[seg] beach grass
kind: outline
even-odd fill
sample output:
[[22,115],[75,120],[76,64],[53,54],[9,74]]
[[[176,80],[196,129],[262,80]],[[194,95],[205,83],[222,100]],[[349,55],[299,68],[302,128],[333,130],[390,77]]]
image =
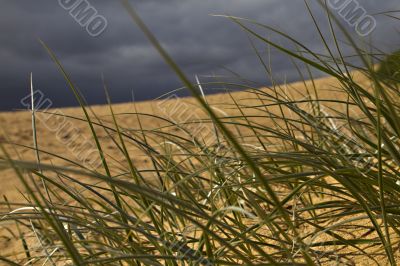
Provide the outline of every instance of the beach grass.
[[[191,81],[164,49],[127,1],[123,1],[128,13],[189,91],[205,115],[197,119],[180,120],[160,114],[145,114],[136,109],[129,114],[115,112],[109,96],[109,89],[104,80],[104,91],[109,104],[109,116],[105,119],[93,113],[57,57],[46,44],[41,43],[56,64],[82,109],[83,118],[71,117],[67,119],[86,123],[98,153],[99,164],[96,168],[41,149],[35,137],[31,150],[37,154],[37,161],[25,161],[14,155],[13,144],[5,142],[0,145],[2,152],[0,163],[2,169],[13,169],[25,192],[26,203],[9,202],[6,198],[0,203],[8,209],[1,216],[0,224],[21,240],[21,251],[15,256],[0,256],[0,261],[14,265],[257,265],[350,265],[367,263],[396,265],[398,258],[400,214],[400,139],[399,75],[393,73],[393,56],[385,60],[361,48],[353,38],[335,22],[334,14],[327,13],[334,45],[330,45],[316,23],[316,30],[329,56],[318,54],[284,33],[251,20],[226,16],[254,40],[292,57],[295,65],[305,64],[310,71],[304,77],[304,90],[292,92],[275,82],[269,64],[254,44],[254,52],[272,85],[264,90],[244,83],[233,84],[220,81],[209,84]],[[226,88],[226,102],[222,113],[204,97],[202,88],[211,85]],[[332,93],[322,97],[313,80],[313,70],[338,81],[339,86],[332,89]],[[338,31],[352,47],[358,64],[343,55],[337,36]],[[101,135],[109,138],[120,155],[117,159],[106,154]],[[291,49],[272,41],[267,36],[272,32],[291,42],[298,49]],[[127,115],[135,117],[138,122],[136,129],[126,128],[119,118]],[[39,160],[45,154],[64,160],[66,164],[54,165]],[[145,169],[138,167],[133,159],[143,155],[151,166]],[[151,116],[156,127],[147,130],[139,123]],[[247,90],[247,99],[238,99],[230,88]],[[360,85],[354,75],[364,75],[369,82]],[[31,113],[34,121],[40,110]],[[162,104],[172,104],[170,99]],[[33,121],[33,133],[37,129]],[[381,62],[381,69],[375,66]]]

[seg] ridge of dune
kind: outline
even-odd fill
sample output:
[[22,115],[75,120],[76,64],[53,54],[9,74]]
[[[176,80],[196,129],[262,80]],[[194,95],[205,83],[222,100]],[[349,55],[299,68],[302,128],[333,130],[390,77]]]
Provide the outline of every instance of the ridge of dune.
[[[31,111],[17,111],[15,112],[0,112],[0,120],[3,130],[0,135],[0,140],[4,141],[7,139],[12,142],[32,147],[32,136]],[[317,90],[320,98],[337,98],[341,97],[337,89],[340,85],[336,79],[331,77],[323,77],[314,80],[302,81],[287,84],[277,85],[280,90],[285,90],[285,93],[291,94],[294,99],[299,98],[306,89],[312,94],[314,85]],[[67,155],[68,151],[66,151],[64,144],[57,140],[53,135],[62,135],[62,128],[56,131],[52,130],[59,123],[67,123],[62,118],[51,117],[51,119],[40,119],[41,113],[37,113],[38,120],[37,127],[37,132],[39,149],[53,152],[59,155]],[[165,99],[132,103],[120,103],[112,105],[115,113],[126,114],[121,116],[119,123],[122,126],[127,128],[136,126],[136,117],[128,114],[136,111],[140,113],[163,115],[162,110]],[[219,93],[206,96],[208,103],[213,106],[218,106],[222,111],[226,108],[225,104],[230,101],[230,97],[249,103],[257,101],[253,95],[247,91],[235,91],[229,96],[225,93]],[[11,199],[15,198],[17,182],[10,170],[1,170],[3,179],[1,180],[5,186],[0,186],[0,195],[6,195]],[[179,101],[179,107],[192,115],[194,113],[200,116],[204,116],[201,109],[193,97],[185,97],[183,98],[174,98],[173,101]],[[66,108],[59,108],[49,109],[48,112],[83,118],[83,113],[80,107],[68,107]],[[96,115],[102,118],[107,118],[110,114],[110,110],[108,105],[94,105],[89,107]],[[74,128],[79,135],[84,138],[90,139],[91,135],[86,123],[82,122],[78,123],[73,122]],[[359,84],[368,85],[368,79],[359,72],[352,72],[353,77]],[[35,152],[24,149],[20,155],[26,160],[35,161]],[[144,128],[153,126],[154,122],[149,118],[142,122]],[[59,138],[65,139],[71,138],[71,136],[62,136]],[[262,88],[266,92],[272,88]],[[111,145],[107,142],[105,146]]]

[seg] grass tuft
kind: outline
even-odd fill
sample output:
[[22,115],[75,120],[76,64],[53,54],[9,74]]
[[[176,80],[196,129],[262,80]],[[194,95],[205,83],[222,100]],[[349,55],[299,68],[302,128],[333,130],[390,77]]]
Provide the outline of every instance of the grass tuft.
[[[327,52],[327,56],[317,53],[283,32],[251,20],[226,16],[248,34],[253,51],[272,86],[258,89],[245,82],[236,84],[220,81],[202,84],[197,76],[193,83],[157,40],[127,1],[122,1],[129,15],[192,94],[194,99],[162,100],[155,103],[172,108],[177,104],[191,104],[185,113],[167,115],[160,110],[147,114],[135,105],[131,112],[118,112],[111,103],[108,86],[102,78],[110,115],[102,116],[92,111],[54,53],[42,42],[71,89],[82,109],[83,117],[55,114],[77,125],[86,125],[101,162],[94,168],[62,155],[39,149],[37,129],[36,117],[51,112],[35,110],[32,98],[33,147],[28,147],[17,143],[1,142],[0,170],[12,170],[23,186],[26,203],[1,201],[0,225],[6,234],[22,241],[23,247],[12,254],[0,255],[0,261],[14,265],[220,265],[305,265],[385,263],[396,265],[400,241],[400,168],[400,92],[396,84],[387,81],[397,79],[395,54],[382,62],[379,71],[374,66],[374,55],[358,46],[348,33],[342,31],[362,64],[356,66],[344,56],[336,35],[344,28],[337,25],[335,17],[326,10],[334,44],[330,45],[310,10],[319,37]],[[280,51],[290,57],[303,80],[303,88],[275,83],[270,65],[255,43]],[[223,104],[203,94],[208,86],[226,87]],[[334,80],[335,86],[324,92],[319,81],[312,78],[316,70]],[[21,148],[35,153],[36,161],[25,161],[18,154]],[[284,46],[269,39],[270,34],[277,34],[293,45]],[[135,128],[125,124],[126,119],[134,120]],[[146,161],[145,168],[138,164],[139,157]],[[231,90],[246,90],[234,94]],[[300,64],[306,65],[304,74]]]

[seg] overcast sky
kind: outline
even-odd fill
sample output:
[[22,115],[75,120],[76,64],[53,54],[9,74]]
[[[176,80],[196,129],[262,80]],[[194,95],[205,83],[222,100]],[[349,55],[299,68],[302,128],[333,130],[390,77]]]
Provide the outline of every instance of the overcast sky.
[[[136,100],[153,99],[167,92],[180,87],[180,83],[132,22],[119,1],[101,0],[88,0],[108,22],[105,32],[94,38],[66,11],[60,5],[58,0],[0,0],[1,5],[0,14],[0,110],[9,110],[22,107],[19,100],[28,94],[28,74],[33,71],[35,88],[41,90],[54,102],[54,106],[69,106],[77,104],[65,82],[48,55],[38,41],[39,37],[51,47],[90,103],[104,103],[104,98],[101,79],[102,72],[109,85],[113,102],[129,102],[133,91]],[[236,25],[225,18],[211,16],[211,14],[227,14],[250,18],[285,31],[317,52],[325,52],[305,6],[303,0],[143,0],[132,1],[141,16],[161,42],[191,78],[196,74],[201,76],[222,75],[232,75],[227,69],[234,71],[245,77],[261,84],[268,84],[268,80],[258,62],[245,33]],[[377,14],[377,28],[371,36],[374,45],[388,52],[400,47],[400,40],[399,36],[400,22]],[[274,73],[282,80],[292,81],[299,79],[290,60],[277,51],[272,50],[270,59],[267,52],[267,47],[258,42],[256,46],[264,52],[265,59],[271,60]],[[359,0],[360,4],[371,14],[392,10],[400,10],[400,0]],[[323,11],[312,0],[312,8],[315,15],[325,30],[326,20]],[[284,42],[262,30],[264,35],[284,44]],[[356,36],[354,29],[348,28]]]

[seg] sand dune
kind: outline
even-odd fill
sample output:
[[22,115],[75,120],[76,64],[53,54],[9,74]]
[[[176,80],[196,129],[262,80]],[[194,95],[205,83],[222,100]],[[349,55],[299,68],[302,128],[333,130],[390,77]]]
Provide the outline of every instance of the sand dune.
[[[41,162],[45,164],[68,165],[66,161],[53,155],[55,155],[88,164],[92,167],[97,166],[91,161],[99,162],[96,154],[90,150],[95,150],[89,127],[86,122],[73,119],[66,119],[62,117],[45,113],[37,113],[37,135],[39,149],[50,153],[41,152],[40,156]],[[194,99],[189,97],[187,98],[141,102],[135,103],[114,104],[113,108],[118,118],[119,125],[124,129],[133,131],[140,128],[148,130],[162,126],[162,122],[158,119],[140,114],[140,124],[135,113],[150,114],[180,121],[185,121],[188,117],[195,118],[202,118],[207,117]],[[35,161],[35,151],[29,148],[33,145],[33,136],[31,122],[31,113],[27,110],[17,112],[8,112],[0,113],[0,123],[3,131],[0,135],[3,142],[18,143],[19,146],[5,144],[12,157],[27,161]],[[294,99],[299,99],[308,91],[313,92],[313,85],[315,85],[320,98],[344,98],[343,94],[336,89],[341,86],[338,81],[332,78],[316,79],[314,84],[310,81],[281,85],[278,90],[283,90],[287,93],[291,94]],[[261,104],[252,92],[241,91],[230,94],[217,94],[207,96],[207,101],[217,112],[232,115],[239,112],[232,107],[232,97],[239,103],[246,103],[246,105],[256,105]],[[19,191],[23,189],[12,169],[1,169],[2,184],[0,188],[0,195],[7,197],[10,202],[23,202],[24,198]],[[113,171],[118,172],[118,162],[122,156],[120,152],[104,130],[96,128],[106,154],[115,161]],[[109,106],[91,106],[90,108],[102,122],[113,127]],[[21,244],[6,238],[0,238],[0,253],[9,254],[21,249]],[[69,108],[51,109],[47,112],[80,118],[84,118],[81,107]],[[151,167],[148,159],[132,146],[133,161],[136,167],[143,169]],[[354,77],[360,84],[367,85],[369,81],[359,73],[355,72]],[[266,92],[270,92],[272,88],[262,88]],[[93,121],[97,118],[92,115]],[[174,113],[170,111],[176,109]]]

